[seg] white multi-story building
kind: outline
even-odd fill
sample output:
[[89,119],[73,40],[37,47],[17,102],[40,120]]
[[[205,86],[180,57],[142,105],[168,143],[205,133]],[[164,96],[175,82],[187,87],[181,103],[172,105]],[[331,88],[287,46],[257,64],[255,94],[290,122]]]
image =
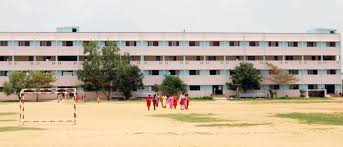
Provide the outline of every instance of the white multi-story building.
[[[131,63],[139,66],[144,74],[145,91],[149,91],[152,85],[161,83],[166,74],[179,76],[188,86],[188,93],[193,96],[201,96],[215,94],[231,95],[235,92],[226,89],[225,83],[230,82],[230,71],[241,62],[253,63],[255,67],[259,69],[265,78],[259,90],[265,91],[271,88],[281,90],[283,95],[296,96],[300,95],[299,90],[316,89],[326,89],[328,94],[338,94],[342,89],[340,53],[341,39],[335,30],[318,30],[308,33],[211,33],[189,32],[79,32],[77,28],[58,28],[56,32],[0,32],[0,88],[8,76],[11,71],[36,70],[51,72],[55,75],[57,80],[54,85],[60,87],[74,87],[80,84],[77,78],[76,71],[82,68],[82,62],[84,58],[82,41],[96,41],[101,46],[105,46],[105,41],[116,41],[122,52],[128,52],[131,56]],[[269,70],[266,65],[267,61],[293,74],[300,80],[296,83],[287,85],[276,85],[268,80]]]

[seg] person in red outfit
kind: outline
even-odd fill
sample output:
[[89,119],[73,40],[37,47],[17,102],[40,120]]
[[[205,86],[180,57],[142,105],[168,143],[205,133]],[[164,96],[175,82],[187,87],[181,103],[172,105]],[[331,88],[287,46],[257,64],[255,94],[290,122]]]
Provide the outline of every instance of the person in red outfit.
[[149,111],[150,109],[152,98],[149,94],[146,98],[146,104],[148,108]]
[[175,96],[173,96],[173,103],[174,109],[176,109],[178,101],[178,98]]
[[189,106],[190,100],[190,98],[188,94],[186,94],[185,97],[185,109],[187,110]]

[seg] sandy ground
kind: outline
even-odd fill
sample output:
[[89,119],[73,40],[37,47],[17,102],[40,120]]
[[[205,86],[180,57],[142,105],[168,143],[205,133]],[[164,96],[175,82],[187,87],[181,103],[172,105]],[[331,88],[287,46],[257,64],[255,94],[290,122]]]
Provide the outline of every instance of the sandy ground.
[[[335,103],[289,104],[249,104],[241,102],[233,102],[222,100],[221,101],[205,102],[192,102],[190,110],[186,111],[164,109],[160,109],[156,111],[147,111],[143,102],[108,102],[99,104],[95,103],[84,103],[78,105],[78,112],[79,116],[77,126],[70,123],[26,123],[25,126],[44,128],[48,130],[0,132],[0,147],[24,146],[45,147],[51,147],[72,146],[76,147],[95,146],[109,147],[116,146],[135,146],[139,147],[143,146],[174,147],[226,147],[230,146],[237,147],[320,147],[328,146],[333,147],[343,147],[343,126],[323,125],[312,125],[300,123],[295,120],[272,117],[270,116],[277,113],[304,112],[321,112],[326,113],[343,112],[343,104]],[[271,123],[266,125],[233,127],[198,127],[193,123],[180,122],[164,118],[149,117],[150,114],[162,114],[164,113],[200,113],[204,114],[211,113],[217,114],[215,117],[231,120],[242,123]],[[72,118],[73,109],[71,104],[59,103],[55,102],[25,103],[26,112],[25,117],[29,119],[47,120],[52,119],[68,119]],[[18,112],[18,103],[0,103],[0,112]],[[0,127],[9,126],[18,126],[18,121],[0,121]],[[17,119],[17,116],[1,116],[0,119]]]

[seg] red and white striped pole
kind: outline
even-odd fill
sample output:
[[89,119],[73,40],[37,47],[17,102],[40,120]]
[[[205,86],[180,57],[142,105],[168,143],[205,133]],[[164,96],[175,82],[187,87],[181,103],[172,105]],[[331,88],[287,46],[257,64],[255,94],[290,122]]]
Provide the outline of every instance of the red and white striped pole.
[[76,94],[74,91],[74,125],[76,125],[76,120],[77,116],[76,109]]

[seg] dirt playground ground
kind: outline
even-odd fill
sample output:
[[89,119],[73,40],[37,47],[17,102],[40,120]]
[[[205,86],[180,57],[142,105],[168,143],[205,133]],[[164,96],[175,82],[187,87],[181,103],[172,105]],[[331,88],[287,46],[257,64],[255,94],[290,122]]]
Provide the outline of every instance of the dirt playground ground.
[[[104,102],[99,104],[92,102],[78,104],[78,116],[77,125],[72,125],[72,123],[26,123],[25,127],[43,128],[45,130],[29,130],[0,132],[0,147],[15,147],[19,146],[42,147],[62,147],[66,146],[81,147],[91,146],[106,147],[118,146],[116,147],[132,146],[141,147],[145,146],[154,147],[244,147],[343,147],[343,126],[306,124],[295,120],[283,118],[273,117],[274,114],[282,113],[301,112],[313,112],[328,113],[343,112],[343,103],[313,103],[305,104],[285,103],[257,104],[242,102],[237,102],[221,100],[207,102],[206,101],[192,102],[189,110],[185,111],[165,109],[160,108],[156,111],[147,111],[144,102],[137,101],[129,102]],[[54,101],[48,102],[29,102],[25,103],[25,118],[33,120],[68,119],[72,118],[73,114],[73,110],[72,103],[58,103]],[[261,125],[212,127],[196,126],[203,124],[205,125],[214,123],[192,123],[173,120],[168,118],[152,117],[149,115],[158,114],[173,114],[176,113],[187,113],[210,114],[215,117],[221,119],[225,119],[232,123],[260,124]],[[14,126],[18,126],[18,115],[10,115],[6,116],[0,116],[0,127]],[[0,102],[0,112],[18,112],[19,104],[14,102],[8,103]]]

